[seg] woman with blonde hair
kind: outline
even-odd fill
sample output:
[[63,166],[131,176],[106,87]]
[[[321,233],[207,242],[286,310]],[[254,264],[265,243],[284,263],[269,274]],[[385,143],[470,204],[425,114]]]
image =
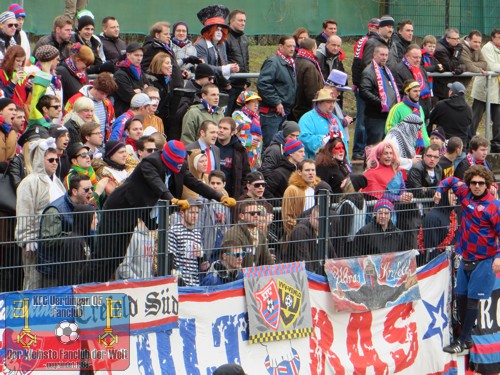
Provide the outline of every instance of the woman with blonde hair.
[[[201,181],[207,185],[209,184],[208,178],[208,174],[206,173],[208,161],[208,157],[204,151],[197,149],[194,150],[190,151],[189,150],[188,161],[189,170],[195,178]],[[190,189],[185,186],[183,188],[182,199],[186,199],[190,198],[197,199],[199,198],[199,194],[195,193]]]
[[66,115],[63,121],[65,126],[68,130],[70,139],[68,146],[74,143],[80,142],[80,129],[83,124],[89,122],[98,122],[98,120],[94,113],[94,102],[90,98],[86,97],[81,97],[74,102],[73,111]]

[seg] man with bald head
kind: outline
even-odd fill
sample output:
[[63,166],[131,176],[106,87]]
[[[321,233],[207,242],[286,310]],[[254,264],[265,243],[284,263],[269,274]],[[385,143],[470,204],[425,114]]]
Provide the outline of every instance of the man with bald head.
[[341,48],[342,42],[341,38],[337,35],[331,35],[325,43],[320,45],[317,50],[315,55],[321,69],[321,72],[325,80],[327,80],[331,71],[334,69],[344,71],[343,62],[345,55]]

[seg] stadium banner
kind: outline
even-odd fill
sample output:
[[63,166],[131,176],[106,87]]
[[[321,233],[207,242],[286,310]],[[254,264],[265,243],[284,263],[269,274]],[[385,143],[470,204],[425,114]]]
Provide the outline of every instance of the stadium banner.
[[417,251],[411,251],[342,259],[328,259],[325,263],[325,270],[330,287],[336,311],[351,311],[356,312],[371,311],[383,308],[411,302],[420,299],[420,294],[416,272],[416,259]]
[[243,273],[249,323],[250,343],[260,343],[272,341],[288,340],[310,336],[312,325],[307,276],[303,262],[290,263],[244,268]]
[[[217,367],[226,363],[240,363],[248,375],[277,374],[311,374],[315,375],[365,373],[425,374],[442,375],[458,373],[455,357],[442,352],[442,347],[449,343],[450,266],[448,254],[444,253],[419,270],[417,274],[422,299],[412,302],[361,313],[336,312],[327,279],[308,272],[308,282],[313,328],[311,337],[255,344],[250,344],[249,325],[243,280],[223,286],[213,287],[179,288],[178,329],[141,333],[130,336],[130,367],[120,374],[176,374],[212,374]],[[0,324],[5,325],[5,295],[0,295]],[[108,371],[96,371],[96,374],[108,374]],[[5,348],[1,341],[0,350]],[[27,373],[43,374],[36,371]]]

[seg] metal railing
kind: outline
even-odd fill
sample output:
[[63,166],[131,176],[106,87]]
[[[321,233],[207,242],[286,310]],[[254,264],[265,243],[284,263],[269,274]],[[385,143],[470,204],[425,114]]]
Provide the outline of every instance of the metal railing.
[[[7,241],[5,234],[0,244],[2,262],[0,266],[0,291],[8,291],[84,283],[96,281],[101,282],[113,279],[150,278],[177,273],[187,286],[201,284],[213,263],[223,258],[225,253],[234,249],[232,239],[238,239],[238,252],[249,254],[242,260],[243,266],[268,264],[271,260],[277,262],[304,261],[308,270],[322,274],[324,259],[369,255],[381,252],[400,251],[418,248],[422,255],[418,259],[418,264],[424,264],[445,247],[426,239],[437,231],[443,232],[442,238],[449,230],[449,221],[438,227],[425,228],[425,216],[433,206],[431,198],[415,199],[410,203],[394,202],[395,211],[391,216],[392,224],[387,232],[365,233],[356,235],[360,228],[373,222],[373,197],[356,193],[340,197],[321,190],[315,198],[319,211],[317,221],[311,220],[309,210],[305,214],[295,208],[304,204],[304,198],[289,198],[286,206],[282,200],[257,201],[249,207],[258,212],[250,218],[242,213],[241,205],[230,210],[218,202],[206,200],[198,204],[198,218],[192,228],[183,228],[183,215],[166,201],[161,201],[154,207],[123,210],[103,211],[98,213],[99,222],[97,234],[83,233],[81,228],[70,228],[66,222],[83,223],[82,212],[65,216],[50,214],[21,217],[0,218],[0,226],[15,231]],[[35,225],[35,230],[28,236],[22,237],[20,229]],[[449,214],[453,211],[451,207],[440,206],[438,209]],[[245,235],[255,239],[248,243],[240,243]],[[30,244],[36,244],[37,251],[29,254]],[[45,228],[49,225],[60,225],[56,228]]]

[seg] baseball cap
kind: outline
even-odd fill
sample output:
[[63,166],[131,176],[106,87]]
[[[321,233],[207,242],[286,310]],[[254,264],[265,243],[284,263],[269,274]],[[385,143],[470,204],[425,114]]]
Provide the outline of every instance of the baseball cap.
[[457,81],[450,83],[447,86],[450,90],[455,95],[465,94],[466,90],[465,86],[461,83]]
[[139,93],[134,95],[132,99],[130,104],[131,108],[139,108],[143,106],[149,105],[153,103],[148,95],[144,93]]

